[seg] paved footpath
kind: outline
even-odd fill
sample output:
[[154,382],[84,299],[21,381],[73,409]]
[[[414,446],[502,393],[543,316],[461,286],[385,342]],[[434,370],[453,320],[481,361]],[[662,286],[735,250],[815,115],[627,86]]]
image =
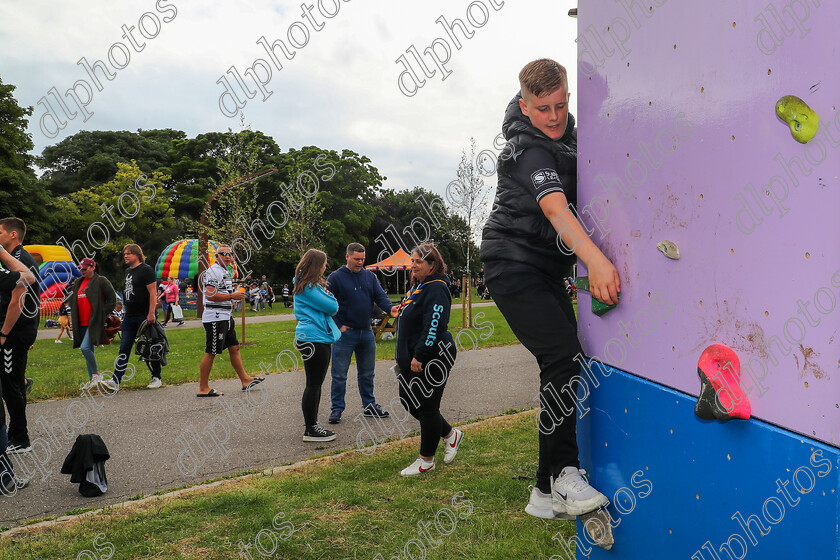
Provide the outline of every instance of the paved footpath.
[[[196,398],[197,383],[123,392],[112,395],[40,402],[29,405],[27,411],[34,452],[12,456],[16,470],[32,475],[32,484],[11,497],[0,497],[0,526],[15,526],[26,520],[63,514],[74,509],[107,506],[136,496],[193,484],[242,471],[267,468],[336,450],[350,449],[371,443],[371,431],[382,441],[382,431],[405,434],[419,430],[419,424],[398,405],[396,376],[390,371],[391,361],[378,361],[376,367],[376,395],[379,403],[393,414],[388,420],[361,422],[361,406],[353,364],[348,381],[347,406],[341,425],[328,426],[339,434],[337,440],[323,444],[302,442],[303,424],[300,402],[304,384],[303,369],[278,374],[276,367],[260,387],[248,393],[242,392],[237,379],[211,380],[211,385],[226,394],[217,398]],[[442,413],[452,424],[535,406],[539,372],[535,360],[521,345],[460,352],[443,396]],[[111,459],[106,463],[109,491],[98,498],[84,498],[59,468],[78,434],[98,433],[109,448]],[[320,417],[325,426],[329,408],[329,374],[322,395]],[[292,370],[289,351],[283,361]],[[229,366],[226,357],[216,367]],[[242,352],[248,366],[247,348]]]
[[[292,321],[296,319],[292,312],[287,314],[277,314],[248,316],[246,320],[246,325],[260,323],[280,321]],[[200,328],[202,323],[198,320],[185,321],[184,325],[178,326],[176,322],[166,328],[174,330]],[[54,339],[58,333],[58,328],[40,328],[36,339]],[[453,325],[460,324],[454,320],[460,321],[460,316],[455,313],[461,313],[462,308],[460,304],[453,304],[452,309]],[[495,306],[494,302],[485,302],[473,303],[472,308]],[[241,313],[235,315],[235,319],[238,326],[241,323]],[[65,333],[61,338],[64,343],[70,342]]]

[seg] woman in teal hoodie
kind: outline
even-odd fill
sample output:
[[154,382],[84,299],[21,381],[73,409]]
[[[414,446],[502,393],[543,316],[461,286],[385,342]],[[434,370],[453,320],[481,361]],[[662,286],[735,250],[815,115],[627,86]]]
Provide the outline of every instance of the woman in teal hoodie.
[[297,266],[294,281],[294,313],[298,321],[295,335],[296,347],[303,357],[306,380],[306,384],[302,399],[302,407],[305,423],[304,441],[324,442],[333,440],[337,437],[332,431],[324,429],[318,422],[318,410],[321,397],[321,390],[330,361],[332,343],[340,338],[341,333],[332,318],[338,311],[339,307],[337,300],[326,288],[326,281],[324,277],[327,261],[327,254],[317,249],[310,249],[304,255]]

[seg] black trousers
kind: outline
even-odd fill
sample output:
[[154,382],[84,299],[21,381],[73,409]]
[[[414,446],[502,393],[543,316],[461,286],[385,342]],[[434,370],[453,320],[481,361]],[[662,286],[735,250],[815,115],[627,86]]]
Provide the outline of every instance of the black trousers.
[[432,367],[428,375],[424,371],[416,372],[401,368],[398,378],[399,394],[402,404],[412,416],[420,422],[421,430],[421,436],[420,455],[428,457],[435,455],[440,439],[447,436],[452,429],[451,425],[444,419],[440,412],[440,404],[451,366],[445,359],[440,359],[436,361],[440,368]]
[[[2,398],[5,403],[9,413],[8,434],[9,439],[12,443],[29,445],[30,441],[27,428],[26,411],[25,374],[29,348],[29,344],[12,343],[8,342],[0,348],[0,384],[2,384]],[[0,410],[0,425],[5,424],[5,414]]]
[[296,345],[303,358],[306,379],[306,383],[302,398],[302,409],[306,428],[310,427],[317,423],[323,383],[329,366],[332,351],[331,344],[325,343],[302,342],[298,341]]
[[550,477],[556,478],[565,466],[579,467],[576,433],[576,382],[572,386],[573,377],[579,374],[579,364],[572,359],[582,350],[577,335],[577,327],[572,304],[561,279],[547,276],[537,269],[532,272],[506,271],[485,281],[495,301],[517,338],[536,358],[540,371],[540,412],[538,417],[539,437],[539,460],[537,472],[537,487],[543,492],[550,492]]

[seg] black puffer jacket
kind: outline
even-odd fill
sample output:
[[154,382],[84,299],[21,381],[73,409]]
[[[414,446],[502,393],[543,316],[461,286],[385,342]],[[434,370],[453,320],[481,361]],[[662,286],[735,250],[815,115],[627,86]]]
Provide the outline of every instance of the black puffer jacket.
[[565,134],[559,139],[553,141],[531,124],[529,119],[522,114],[519,104],[522,95],[517,93],[506,109],[502,130],[508,142],[498,161],[498,185],[492,210],[483,230],[480,254],[482,261],[511,261],[524,263],[541,268],[547,273],[560,275],[566,272],[576,259],[575,255],[564,255],[558,248],[557,234],[550,222],[544,215],[529,186],[516,183],[508,171],[524,150],[538,148],[544,150],[553,156],[567,198],[570,203],[576,204],[576,168],[577,154],[575,118],[569,113]]

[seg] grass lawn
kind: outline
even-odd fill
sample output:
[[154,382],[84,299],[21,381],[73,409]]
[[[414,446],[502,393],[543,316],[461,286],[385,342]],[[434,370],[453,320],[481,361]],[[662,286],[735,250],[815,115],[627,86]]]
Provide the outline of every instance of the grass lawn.
[[[36,529],[1,539],[0,560],[68,558],[155,559],[237,559],[241,558],[326,559],[483,559],[490,560],[567,558],[552,537],[559,532],[567,539],[576,531],[573,521],[545,521],[523,513],[537,460],[537,442],[534,411],[523,414],[499,417],[467,428],[464,444],[454,464],[444,466],[439,448],[436,470],[418,478],[402,478],[397,473],[417,455],[417,439],[387,444],[368,456],[354,451],[273,474],[228,481],[217,487],[191,490],[177,497],[162,497],[149,502],[120,508],[111,508],[64,525]],[[427,527],[420,536],[420,523]],[[252,546],[246,555],[242,546]]]
[[[79,396],[79,385],[88,381],[86,366],[80,350],[72,348],[72,341],[64,337],[64,344],[55,344],[52,339],[38,340],[29,354],[27,376],[36,379],[30,397],[30,401]],[[298,356],[293,344],[296,321],[287,321],[249,324],[246,319],[245,344],[241,350],[246,370],[251,374],[259,374],[261,362],[274,373],[278,373],[277,358],[280,352],[289,351]],[[204,351],[205,329],[180,329],[171,325],[167,331],[171,349],[162,376],[165,384],[177,384],[198,381],[198,366]],[[464,334],[459,336],[460,310],[455,310],[450,321],[453,335],[459,338],[458,349],[471,350],[476,342],[479,348],[514,344],[518,342],[496,306],[473,309],[474,321],[478,328],[471,330],[474,335]],[[100,372],[111,372],[119,349],[119,338],[110,345],[95,349]],[[130,389],[145,388],[150,377],[146,364],[137,361],[134,354],[130,363],[137,369],[131,381],[124,378],[123,388]],[[216,359],[213,372],[214,378],[231,378],[235,376],[226,353]],[[395,340],[382,341],[377,344],[377,360],[394,359]],[[292,367],[286,357],[282,362],[286,368]],[[237,327],[237,334],[242,341],[241,327]]]

